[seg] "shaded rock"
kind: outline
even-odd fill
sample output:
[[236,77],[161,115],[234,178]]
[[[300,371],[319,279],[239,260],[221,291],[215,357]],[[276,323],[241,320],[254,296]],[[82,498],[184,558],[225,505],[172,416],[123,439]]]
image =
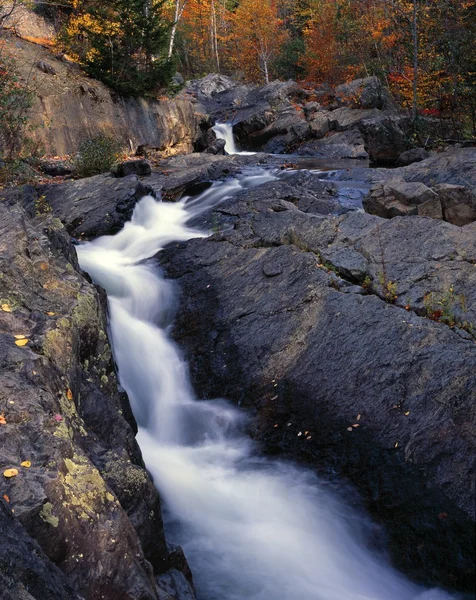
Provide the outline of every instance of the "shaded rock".
[[0,524],[2,535],[2,542],[0,546],[0,583],[3,600],[42,600],[46,598],[50,600],[81,600],[81,596],[73,588],[64,573],[50,561],[37,543],[26,532],[19,522],[13,515],[8,504],[3,498],[0,502]]
[[463,226],[476,220],[476,197],[473,191],[466,187],[447,184],[436,184],[433,188],[438,195],[441,203],[444,220],[459,226]]
[[[105,451],[104,443],[89,426],[91,419],[80,410],[96,396],[99,406],[111,405],[107,415],[102,415],[102,428],[110,434],[105,439],[113,440],[111,450],[127,461],[138,461],[143,477],[149,478],[142,464],[131,426],[121,415],[122,404],[107,339],[104,300],[51,240],[63,235],[66,243],[68,237],[57,220],[48,215],[31,220],[19,205],[0,202],[2,242],[5,246],[0,265],[2,284],[2,302],[10,306],[11,312],[0,312],[0,385],[7,424],[0,428],[0,470],[18,465],[21,472],[14,480],[0,479],[0,493],[8,496],[16,518],[51,561],[59,566],[76,592],[87,599],[137,598],[155,600],[156,595],[152,569],[145,556],[138,536],[124,509],[102,476],[99,458]],[[168,554],[162,532],[155,540],[166,564]],[[21,331],[29,342],[23,347],[16,346],[12,331]],[[27,458],[32,468],[21,468],[20,463]]]
[[125,177],[131,175],[135,175],[139,177],[149,176],[152,171],[150,162],[146,160],[129,160],[115,165],[111,171],[114,176],[120,178]]
[[342,107],[328,113],[329,124],[329,128],[338,131],[344,131],[356,127],[364,120],[374,118],[378,118],[381,113],[376,109],[354,109],[346,107]]
[[63,223],[69,234],[76,238],[84,237],[89,238],[118,231],[131,216],[136,202],[147,194],[155,195],[152,187],[140,181],[136,175],[130,175],[118,179],[107,175],[98,175],[93,177],[67,182],[57,185],[47,185],[38,187],[38,195],[44,197],[44,202],[52,209],[54,213]]
[[376,118],[362,121],[359,126],[361,132],[365,143],[365,150],[367,151],[372,162],[380,164],[388,163],[392,164],[396,162],[401,154],[408,149],[408,143],[404,130],[400,127],[401,120],[396,118],[386,116],[381,118]]
[[39,167],[42,172],[46,174],[54,177],[59,176],[63,176],[72,175],[73,171],[72,164],[65,161],[60,161],[48,159],[40,159],[39,163]]
[[48,63],[44,61],[40,60],[35,63],[35,67],[44,73],[52,75],[56,75],[56,70]]
[[209,153],[215,155],[225,155],[225,149],[226,141],[222,139],[215,139],[207,148],[204,152]]
[[364,148],[364,142],[359,130],[352,129],[346,131],[336,132],[332,132],[321,139],[307,141],[301,144],[297,149],[298,154],[330,159],[344,159],[348,158],[355,159],[368,159],[368,155]]
[[373,108],[378,109],[387,108],[390,100],[390,96],[387,89],[384,88],[377,77],[373,76],[367,78],[359,79],[340,85],[335,88],[335,95],[337,100],[340,105],[356,108],[369,109]]
[[309,122],[310,131],[312,136],[319,139],[325,136],[329,132],[330,126],[328,113],[324,112],[315,112],[312,114],[312,118]]
[[363,206],[366,212],[386,218],[390,218],[398,216],[413,215],[418,214],[418,206],[423,205],[428,202],[439,202],[438,194],[422,183],[411,183],[391,181],[385,184],[377,184],[370,190],[368,195],[363,200]]
[[226,91],[232,90],[238,86],[238,83],[230,77],[216,73],[212,73],[200,79],[187,82],[187,92],[195,94],[200,101],[204,101],[212,99],[215,96]]
[[[199,397],[225,396],[249,410],[254,417],[250,429],[268,452],[299,460],[329,477],[346,476],[357,486],[372,514],[386,525],[393,561],[414,578],[468,591],[473,590],[474,489],[467,483],[473,479],[474,428],[476,424],[476,344],[466,330],[425,318],[425,295],[447,293],[450,285],[467,299],[467,321],[476,319],[476,238],[472,224],[462,229],[440,221],[420,218],[384,220],[358,211],[335,218],[303,213],[287,200],[273,200],[264,190],[260,199],[259,188],[221,205],[214,214],[223,227],[221,235],[187,242],[160,255],[169,276],[176,279],[182,290],[174,336],[185,352]],[[384,267],[388,280],[397,283],[395,306],[384,301],[385,289],[378,278]],[[297,436],[302,430],[310,431],[310,441]]]
[[404,152],[398,157],[397,164],[399,166],[407,166],[413,163],[420,162],[430,157],[430,153],[422,148],[413,148],[415,149],[408,150]]

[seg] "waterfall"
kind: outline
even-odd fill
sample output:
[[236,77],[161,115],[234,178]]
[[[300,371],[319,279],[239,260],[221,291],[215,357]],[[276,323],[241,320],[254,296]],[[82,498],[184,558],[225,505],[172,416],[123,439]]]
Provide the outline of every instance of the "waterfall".
[[191,218],[239,190],[274,178],[263,172],[216,184],[198,197],[165,204],[149,196],[138,202],[130,221],[115,236],[105,236],[78,247],[80,264],[108,293],[111,340],[121,383],[128,393],[139,427],[138,439],[146,462],[165,501],[169,515],[169,534],[183,546],[192,568],[199,600],[365,600],[441,600],[450,596],[437,590],[425,591],[409,581],[368,548],[365,541],[369,524],[366,518],[352,512],[312,473],[289,464],[259,456],[250,440],[242,432],[245,415],[224,400],[196,401],[189,379],[187,367],[178,348],[167,336],[176,300],[174,286],[164,278],[152,257],[168,243],[206,235],[186,225]]
[[232,125],[228,123],[217,123],[212,129],[214,130],[216,135],[217,139],[221,139],[225,140],[225,151],[229,154],[252,155],[256,153],[252,152],[241,152],[237,149],[233,132]]

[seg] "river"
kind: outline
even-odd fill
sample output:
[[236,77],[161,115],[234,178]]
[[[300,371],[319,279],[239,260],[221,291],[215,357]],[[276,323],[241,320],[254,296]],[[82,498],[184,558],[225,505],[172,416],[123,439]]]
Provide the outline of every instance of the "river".
[[331,492],[328,485],[309,472],[291,464],[259,456],[251,440],[242,432],[246,416],[224,400],[197,401],[190,383],[187,367],[178,348],[170,339],[169,333],[177,301],[175,287],[166,280],[153,257],[169,243],[207,235],[186,225],[191,219],[242,189],[252,187],[275,178],[277,174],[258,170],[214,185],[199,196],[168,204],[147,196],[137,204],[131,219],[120,232],[79,246],[78,251],[81,266],[108,293],[111,339],[121,384],[128,393],[139,428],[138,439],[147,465],[166,504],[169,537],[183,546],[193,572],[199,600],[427,600],[440,600],[451,597],[439,590],[425,590],[409,581],[369,548],[366,541],[372,526],[364,515],[356,514]]

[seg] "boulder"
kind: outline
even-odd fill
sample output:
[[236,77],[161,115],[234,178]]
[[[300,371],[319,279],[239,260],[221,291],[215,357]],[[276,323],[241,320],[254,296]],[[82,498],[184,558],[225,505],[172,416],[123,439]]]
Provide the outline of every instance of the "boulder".
[[390,218],[398,216],[415,215],[441,219],[458,226],[463,226],[476,221],[476,196],[468,187],[448,184],[438,184],[430,188],[420,182],[389,181],[385,183],[378,183],[373,186],[363,201],[363,206],[366,212],[386,218]]
[[462,226],[466,225],[476,220],[476,197],[474,192],[465,186],[461,186],[448,184],[437,184],[432,188],[439,195],[444,220],[449,222],[455,225]]
[[322,138],[328,133],[330,129],[329,116],[327,112],[313,112],[312,115],[311,120],[309,120],[309,124],[311,136],[318,139]]
[[223,139],[215,139],[207,148],[204,152],[209,153],[215,155],[224,155],[226,154],[225,149],[226,141]]
[[363,120],[374,118],[378,119],[381,112],[377,109],[355,109],[346,107],[342,107],[328,113],[329,124],[329,128],[338,131],[344,131],[358,126]]
[[394,164],[398,159],[402,153],[408,149],[408,142],[404,131],[401,126],[402,122],[401,119],[388,116],[384,116],[367,120],[360,122],[359,127],[365,142],[365,148],[369,155],[372,162],[379,164]]
[[373,186],[363,201],[363,206],[366,212],[386,218],[390,218],[398,216],[417,215],[419,205],[423,205],[428,202],[439,202],[438,194],[422,183],[409,183],[402,181],[391,181],[384,184],[377,184]]
[[373,76],[367,78],[359,79],[340,85],[335,88],[335,95],[339,105],[365,109],[371,109],[373,108],[380,109],[388,107],[390,97],[387,89],[383,87],[380,81],[377,77]]
[[[297,153],[301,155],[309,155],[317,158],[334,159],[368,159],[368,155],[364,147],[364,142],[359,130],[352,129],[339,132],[332,132],[321,139],[317,140],[310,140],[303,143],[297,148]],[[312,127],[312,120],[310,123]]]
[[120,178],[125,177],[131,175],[135,175],[139,177],[148,176],[151,174],[151,165],[149,161],[142,159],[138,159],[136,160],[131,160],[122,162],[116,165],[111,169],[111,173],[116,177]]
[[430,157],[430,153],[422,148],[413,148],[415,149],[408,150],[404,152],[398,157],[397,164],[399,166],[407,166],[413,163],[420,162]]
[[187,82],[187,92],[195,94],[200,101],[206,101],[221,93],[231,90],[238,86],[238,83],[230,77],[216,73],[212,73],[200,79]]

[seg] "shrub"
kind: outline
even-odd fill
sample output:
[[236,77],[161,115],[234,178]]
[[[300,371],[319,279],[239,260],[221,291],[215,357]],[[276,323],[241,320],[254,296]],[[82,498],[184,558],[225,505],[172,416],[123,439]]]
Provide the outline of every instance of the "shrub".
[[120,146],[116,139],[107,134],[102,133],[85,140],[81,143],[78,149],[78,153],[74,161],[74,165],[79,176],[86,177],[103,173],[108,172],[118,159],[120,151]]

